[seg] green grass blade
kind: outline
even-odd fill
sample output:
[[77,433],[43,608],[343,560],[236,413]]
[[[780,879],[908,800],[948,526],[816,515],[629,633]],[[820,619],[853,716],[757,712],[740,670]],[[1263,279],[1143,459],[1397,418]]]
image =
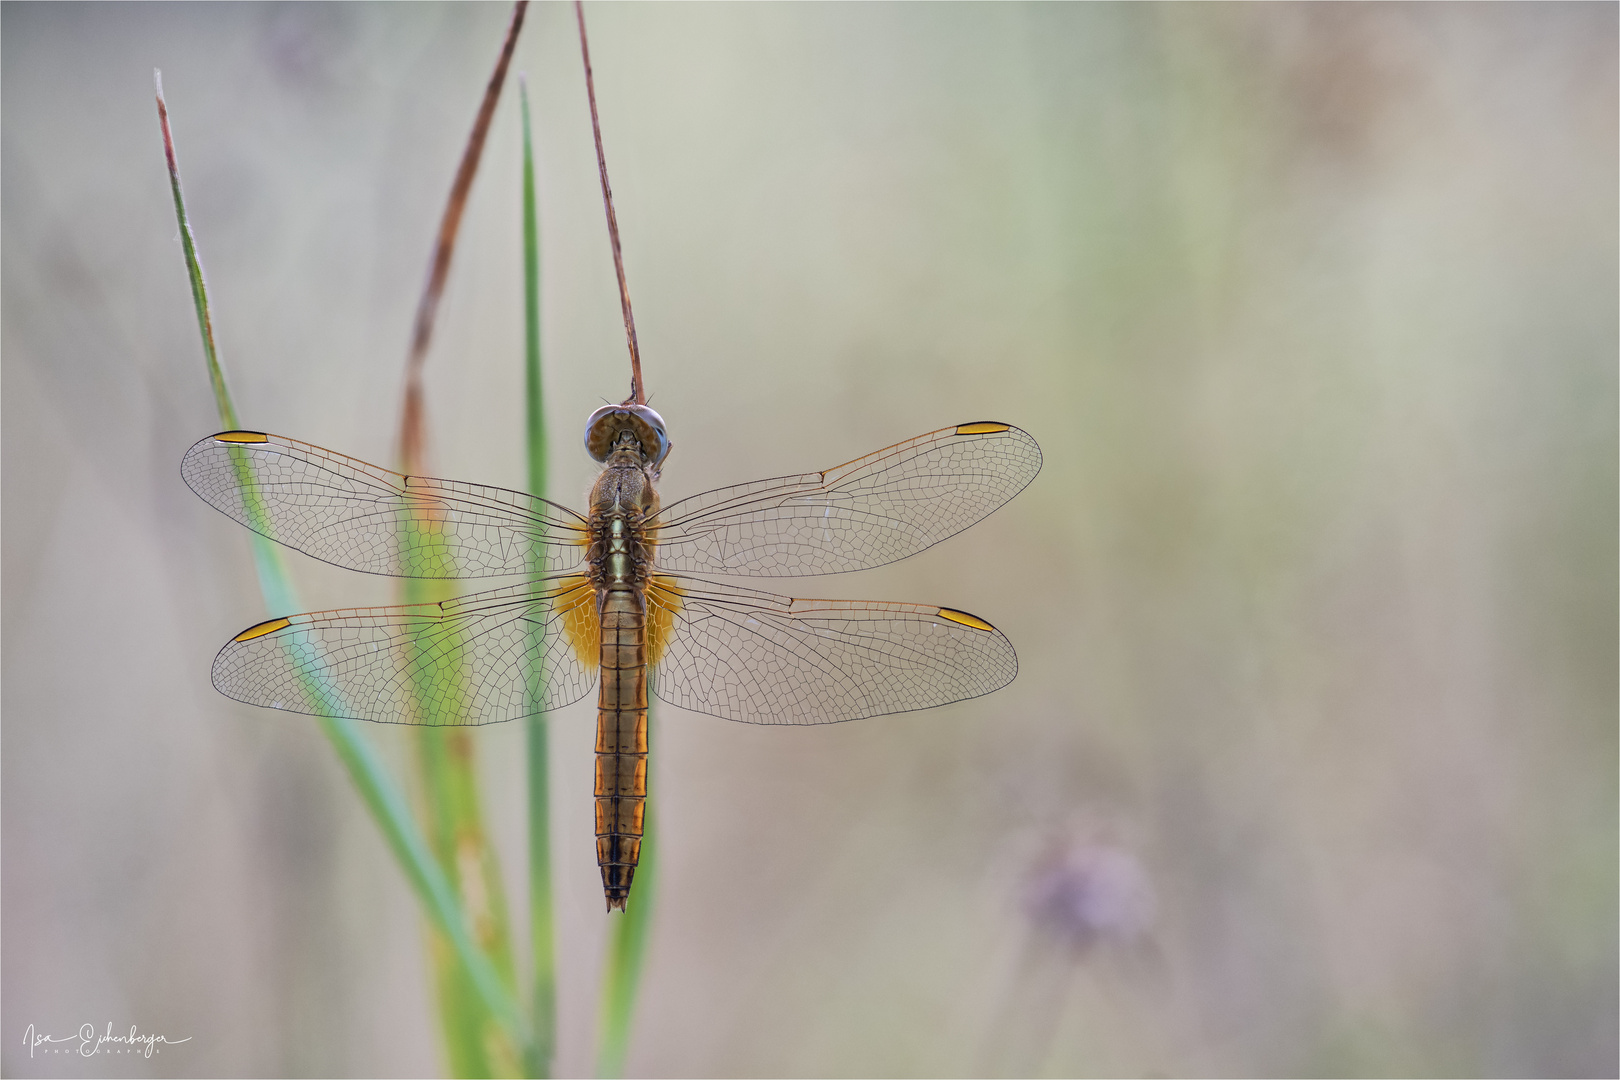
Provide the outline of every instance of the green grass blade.
[[[516,984],[504,891],[497,859],[484,824],[476,765],[476,745],[467,729],[453,726],[427,726],[414,731],[423,803],[431,848],[446,879],[454,886],[478,950],[490,960],[505,989],[515,997]],[[450,1073],[459,1076],[516,1075],[522,1068],[526,1044],[513,1041],[500,1027],[448,943],[435,933],[432,947],[441,1024]],[[422,712],[433,725],[454,725],[464,716],[470,673],[462,662],[445,658],[465,655],[455,642],[441,642],[431,655],[422,655],[411,665],[414,691]],[[431,603],[450,598],[454,590],[447,581],[406,581],[403,595],[406,603]]]
[[[634,878],[630,897],[624,915],[609,919],[598,1022],[599,1040],[597,1073],[599,1077],[610,1078],[622,1076],[630,1039],[632,1023],[646,951],[657,881],[657,853],[654,802],[649,791],[644,818],[644,830],[639,863]],[[651,747],[655,734],[655,713],[653,702],[649,699],[648,738]]]
[[536,1077],[549,1077],[555,1052],[556,1006],[554,922],[550,867],[549,834],[548,735],[545,716],[541,715],[527,719],[527,747],[530,885],[530,920],[533,972],[532,977],[531,1018],[532,1040],[529,1073]]
[[[549,1077],[555,1050],[556,1002],[554,926],[549,833],[549,754],[547,717],[537,711],[526,720],[528,789],[529,891],[532,967],[530,1076]],[[527,476],[529,492],[543,498],[546,493],[546,441],[540,347],[539,240],[530,116],[526,80],[520,79],[520,94],[523,154],[522,186],[525,322],[525,384]]]
[[404,795],[387,773],[367,740],[360,734],[358,721],[322,716],[320,722],[382,830],[418,896],[434,929],[446,939],[467,983],[491,1016],[502,1025],[513,1044],[522,1045],[526,1038],[525,1023],[516,1002],[496,966],[479,950],[469,929],[469,921],[458,896],[436,861],[408,808]]
[[530,493],[543,498],[545,494],[547,464],[540,342],[540,279],[538,219],[529,107],[526,80],[520,80],[520,96],[523,149],[522,210],[524,263],[525,335],[525,386],[527,473]]
[[181,240],[201,335],[207,369],[221,422],[226,430],[237,429],[239,425],[217,353],[205,283],[184,203],[176,154],[161,83],[161,73],[154,70],[157,105],[163,134],[165,152]]
[[[317,720],[372,814],[434,927],[442,934],[465,971],[467,980],[486,1007],[521,1045],[525,1038],[525,1020],[491,962],[475,948],[464,911],[411,815],[402,794],[354,720],[322,716]],[[157,83],[157,104],[179,228],[209,376],[221,425],[226,430],[240,427],[216,347],[205,281],[185,208],[175,148],[159,77]],[[260,588],[269,612],[292,612],[300,609],[278,547],[256,532],[251,535]],[[330,698],[329,687],[320,691]]]
[[[488,957],[506,992],[513,993],[516,985],[505,900],[498,865],[483,823],[476,771],[471,765],[475,749],[471,735],[463,728],[423,728],[416,739],[434,852],[446,877],[455,884],[473,932],[475,947]],[[502,1028],[455,955],[453,944],[434,934],[433,957],[439,988],[440,1016],[450,1071],[457,1076],[519,1075],[525,1044],[516,1041]]]

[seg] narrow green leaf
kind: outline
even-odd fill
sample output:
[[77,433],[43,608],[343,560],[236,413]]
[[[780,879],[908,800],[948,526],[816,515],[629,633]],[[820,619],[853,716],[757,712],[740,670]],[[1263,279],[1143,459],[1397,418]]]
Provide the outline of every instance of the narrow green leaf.
[[[490,958],[506,992],[516,991],[503,889],[498,867],[484,830],[478,798],[476,773],[467,765],[474,751],[473,740],[463,728],[432,728],[419,731],[418,747],[432,831],[433,849],[447,878],[458,886],[460,901],[472,927],[476,947]],[[462,1076],[517,1075],[523,1070],[523,1050],[498,1023],[446,943],[435,935],[434,956],[439,985],[440,1016],[451,1073]]]
[[220,418],[225,430],[237,429],[239,425],[217,354],[205,281],[184,204],[176,153],[161,83],[161,72],[154,70],[155,89],[166,158],[181,240],[201,335],[206,365]]
[[[465,716],[472,674],[455,630],[413,659],[410,666],[417,706],[430,725],[413,730],[426,824],[431,850],[459,899],[477,948],[489,958],[507,991],[515,995],[516,984],[504,890],[497,858],[483,820],[474,741],[466,728],[456,726]],[[437,981],[440,1018],[450,1072],[459,1076],[515,1075],[522,1069],[524,1048],[501,1030],[450,948],[435,940],[432,950]],[[456,591],[449,581],[406,580],[403,600],[410,605],[448,600]],[[443,546],[442,535],[430,528],[415,530],[420,543]]]
[[[555,1050],[556,1002],[554,926],[549,834],[549,756],[547,719],[535,706],[526,722],[528,786],[529,891],[532,967],[530,1074],[536,1077],[549,1077]],[[546,441],[540,347],[539,240],[530,116],[526,80],[520,77],[520,93],[523,151],[522,191],[525,321],[525,387],[527,479],[529,492],[543,498],[546,493]],[[543,688],[545,675],[542,671],[537,688]],[[535,551],[535,564],[538,573],[540,552]],[[544,655],[544,649],[535,648],[536,655]]]
[[[356,721],[330,716],[317,719],[378,825],[434,927],[447,939],[477,996],[520,1045],[525,1039],[526,1021],[490,961],[475,946],[458,899],[434,859],[401,794]],[[221,425],[226,430],[240,427],[216,347],[205,281],[185,208],[176,153],[159,74],[155,73],[158,111],[179,229],[209,376]],[[256,532],[251,534],[256,568],[267,611],[291,613],[300,608],[277,546]],[[329,687],[311,688],[329,699],[334,697]],[[334,712],[342,707],[334,701]]]
[[447,939],[470,985],[487,1011],[504,1027],[513,1043],[523,1045],[526,1025],[514,999],[494,965],[476,946],[459,899],[440,869],[407,806],[406,800],[353,720],[321,716],[320,721],[413,885],[434,928]]

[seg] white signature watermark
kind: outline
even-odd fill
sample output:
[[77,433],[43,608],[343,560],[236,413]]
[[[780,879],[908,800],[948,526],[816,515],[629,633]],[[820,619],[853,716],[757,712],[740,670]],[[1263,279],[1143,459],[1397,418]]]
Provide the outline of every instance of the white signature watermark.
[[28,1025],[24,1040],[31,1057],[48,1054],[76,1054],[82,1057],[93,1057],[99,1054],[135,1054],[150,1058],[155,1053],[160,1053],[162,1045],[175,1045],[191,1041],[191,1037],[172,1039],[160,1034],[141,1034],[136,1025],[131,1025],[127,1034],[114,1034],[110,1020],[104,1033],[98,1034],[92,1024],[86,1022],[72,1035],[56,1036],[37,1031],[33,1024]]

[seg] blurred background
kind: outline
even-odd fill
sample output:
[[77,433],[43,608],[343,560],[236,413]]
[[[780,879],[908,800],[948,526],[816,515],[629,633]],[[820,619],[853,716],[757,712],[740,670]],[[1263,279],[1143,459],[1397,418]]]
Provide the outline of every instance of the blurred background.
[[[777,591],[937,602],[984,615],[1019,647],[1020,678],[996,695],[928,712],[782,731],[660,709],[652,765],[663,869],[629,1071],[652,1075],[1615,1074],[1617,1067],[1617,13],[1614,5],[954,5],[589,5],[601,116],[649,388],[675,439],[665,496],[834,464],[948,423],[1004,419],[1040,439],[1046,468],[1010,506],[951,542],[887,569]],[[0,12],[3,305],[3,1069],[8,1075],[423,1074],[443,1069],[415,898],[313,721],[236,705],[208,685],[215,649],[264,612],[244,532],[183,487],[180,455],[216,427],[164,167],[150,74],[161,67],[221,347],[243,422],[386,465],[395,460],[407,335],[445,195],[509,14],[506,6],[7,5]],[[627,365],[570,7],[533,7],[512,68],[528,74],[540,164],[545,370],[554,498],[579,506],[593,471],[577,441],[587,412],[627,393]],[[520,138],[515,83],[500,102],[428,363],[430,459],[439,475],[522,487]],[[589,1073],[604,917],[591,828],[592,703],[555,714],[552,752],[561,1024],[558,1073]],[[510,897],[523,903],[521,727],[476,733]],[[85,1021],[193,1039],[149,1062],[29,1058],[24,1031],[69,1032]],[[310,609],[391,602],[392,583],[290,558]],[[408,778],[405,731],[367,732]]]

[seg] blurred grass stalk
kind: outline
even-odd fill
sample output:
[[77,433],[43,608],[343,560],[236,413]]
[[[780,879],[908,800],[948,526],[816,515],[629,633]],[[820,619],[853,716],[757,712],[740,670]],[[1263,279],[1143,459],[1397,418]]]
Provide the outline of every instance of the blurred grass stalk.
[[[529,895],[532,962],[530,1076],[548,1077],[555,1050],[556,997],[552,886],[550,870],[548,720],[534,701],[526,718],[529,866]],[[522,132],[522,216],[524,264],[526,453],[528,492],[542,499],[546,494],[546,438],[540,348],[539,240],[530,116],[526,80],[519,77]],[[537,547],[532,562],[534,575],[541,573],[543,553]],[[533,627],[530,631],[537,640],[544,636],[541,628]],[[545,656],[538,640],[534,641],[536,656]],[[539,686],[545,686],[546,672],[540,672]]]
[[[459,659],[467,650],[442,648],[442,642],[411,667],[418,714],[426,725],[414,731],[421,797],[432,847],[444,874],[458,891],[479,947],[492,963],[506,990],[516,998],[516,975],[502,873],[483,818],[475,741],[461,723],[467,712],[467,672]],[[426,410],[422,376],[464,211],[526,9],[525,0],[518,0],[451,186],[413,327],[400,429],[401,471],[408,475],[426,472]],[[472,985],[450,942],[430,923],[430,951],[434,964],[441,1027],[450,1071],[459,1076],[516,1076],[535,1063],[532,1039],[514,1040]],[[406,604],[437,603],[450,599],[460,591],[453,580],[404,579],[401,592]],[[429,524],[418,536],[440,536],[430,523],[437,511],[429,505],[411,511]]]
[[[483,822],[474,743],[466,727],[425,726],[414,729],[423,807],[433,851],[444,874],[456,888],[474,934],[474,944],[488,956],[508,992],[515,995],[516,982],[506,904],[498,862]],[[473,987],[449,940],[430,922],[430,948],[437,986],[441,1028],[450,1072],[458,1076],[519,1076],[524,1064],[524,1044],[513,1040]],[[440,661],[415,665],[419,708],[431,725],[454,724],[465,711],[464,672]],[[403,589],[408,604],[449,599],[454,590],[445,583],[409,581]]]
[[[524,1019],[494,966],[475,945],[465,910],[408,809],[406,799],[363,734],[358,721],[337,717],[318,717],[318,722],[378,825],[411,884],[436,935],[444,942],[446,955],[473,997],[509,1040],[524,1043]],[[185,208],[177,159],[159,72],[155,73],[157,105],[182,246],[199,325],[206,366],[223,430],[240,427],[216,347],[205,281]],[[301,610],[277,546],[257,529],[251,535],[257,573],[268,614],[289,613]],[[327,700],[335,699],[330,687],[320,688]]]
[[[437,863],[457,893],[474,935],[474,945],[488,957],[508,993],[515,996],[516,981],[504,889],[498,861],[483,820],[475,743],[467,727],[457,727],[467,712],[467,672],[460,660],[467,651],[441,640],[411,665],[417,714],[425,726],[412,728],[422,813]],[[449,1071],[456,1076],[515,1076],[528,1064],[527,1042],[514,1041],[473,987],[449,940],[431,922],[428,927],[441,1027]],[[410,474],[425,472],[422,459],[424,409],[407,406],[402,417],[401,471]],[[453,598],[459,590],[454,580],[403,579],[400,597],[405,604],[432,604]],[[425,526],[415,533],[429,542],[441,533],[431,525],[432,507],[411,510]]]

